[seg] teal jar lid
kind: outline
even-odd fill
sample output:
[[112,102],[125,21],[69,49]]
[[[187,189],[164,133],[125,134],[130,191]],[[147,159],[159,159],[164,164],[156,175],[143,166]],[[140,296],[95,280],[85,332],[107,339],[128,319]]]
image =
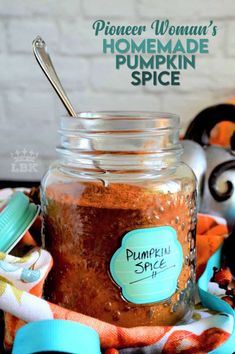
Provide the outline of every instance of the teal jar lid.
[[7,202],[3,209],[0,213],[0,252],[4,252],[8,253],[19,241],[24,235],[27,230],[32,224],[36,218],[40,211],[40,207],[30,202],[29,198],[25,194],[21,192],[15,192]]
[[29,354],[43,352],[59,352],[74,354],[101,354],[99,337],[96,331],[89,327],[72,321],[62,320],[44,320],[42,321],[32,322],[24,326],[17,331],[13,347],[12,354]]

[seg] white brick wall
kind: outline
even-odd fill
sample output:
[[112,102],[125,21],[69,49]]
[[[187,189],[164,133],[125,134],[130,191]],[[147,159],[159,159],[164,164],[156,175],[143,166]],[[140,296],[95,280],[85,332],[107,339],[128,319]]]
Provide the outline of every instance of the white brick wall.
[[[32,54],[31,42],[39,33],[46,40],[55,66],[73,104],[79,110],[142,110],[171,111],[180,115],[183,131],[188,123],[199,111],[207,106],[225,101],[235,96],[235,0],[199,0],[195,2],[184,0],[108,0],[69,0],[65,1],[51,0],[34,1],[30,0],[0,0],[0,174],[0,179],[39,179],[55,156],[55,147],[57,143],[57,129],[59,118],[65,111],[37,64]],[[109,54],[104,56],[101,49],[102,37],[95,38],[91,24],[97,19],[109,20],[114,24],[149,24],[155,19],[168,17],[174,24],[204,24],[213,19],[220,29],[218,35],[210,40],[210,55],[198,58],[197,71],[190,70],[182,74],[182,87],[135,87],[130,85],[130,73],[122,69],[118,72],[114,69],[115,59]],[[37,173],[13,173],[11,165],[13,161],[11,153],[25,148],[39,153]]]
[[82,8],[84,11],[84,15],[89,18],[92,18],[97,19],[100,17],[111,19],[110,18],[128,19],[132,18],[135,13],[135,8],[137,1],[133,0],[127,0],[129,1],[123,0],[116,1],[100,0],[96,1],[92,0],[83,0],[82,4]]
[[227,28],[226,45],[226,52],[228,56],[235,58],[235,20],[233,21],[228,21],[227,24]]

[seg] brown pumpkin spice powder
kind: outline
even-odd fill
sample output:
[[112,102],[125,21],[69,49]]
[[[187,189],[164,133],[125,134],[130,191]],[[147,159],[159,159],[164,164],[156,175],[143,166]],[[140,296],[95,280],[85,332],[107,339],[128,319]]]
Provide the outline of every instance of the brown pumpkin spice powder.
[[[49,300],[70,309],[102,320],[111,323],[126,327],[146,325],[172,325],[181,320],[190,304],[194,288],[195,264],[195,183],[189,178],[183,182],[186,187],[177,192],[165,193],[156,190],[153,183],[142,186],[135,184],[111,183],[106,186],[101,182],[78,182],[63,184],[52,184],[47,187],[43,195],[46,200],[44,210],[44,237],[45,246],[52,254],[55,264],[46,282],[45,295]],[[109,272],[110,260],[114,253],[120,246],[123,236],[129,231],[142,228],[156,227],[159,226],[171,226],[175,229],[184,254],[184,263],[179,277],[176,291],[170,298],[158,303],[143,305],[136,305],[125,300],[120,294],[120,290],[111,277]]]

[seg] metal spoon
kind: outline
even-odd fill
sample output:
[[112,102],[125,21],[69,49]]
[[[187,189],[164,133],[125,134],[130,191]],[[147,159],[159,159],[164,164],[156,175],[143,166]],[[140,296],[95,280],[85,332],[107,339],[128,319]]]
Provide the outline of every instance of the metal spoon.
[[55,70],[48,52],[46,44],[44,40],[39,36],[37,36],[32,43],[34,55],[35,55],[37,61],[45,74],[58,95],[64,105],[70,116],[75,117],[77,116],[75,111],[71,103],[66,94],[65,90],[64,90]]

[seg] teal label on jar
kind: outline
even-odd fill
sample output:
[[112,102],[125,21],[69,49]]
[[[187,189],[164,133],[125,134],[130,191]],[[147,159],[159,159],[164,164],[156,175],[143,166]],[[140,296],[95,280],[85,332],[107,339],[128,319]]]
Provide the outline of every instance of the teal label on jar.
[[177,234],[175,229],[169,226],[133,230],[129,232],[123,237],[121,247],[113,254],[110,264],[110,271],[113,279],[121,289],[122,295],[126,300],[135,304],[144,304],[157,302],[165,300],[175,293],[177,286],[177,281],[181,271],[183,263],[183,253],[181,245],[177,238]]

